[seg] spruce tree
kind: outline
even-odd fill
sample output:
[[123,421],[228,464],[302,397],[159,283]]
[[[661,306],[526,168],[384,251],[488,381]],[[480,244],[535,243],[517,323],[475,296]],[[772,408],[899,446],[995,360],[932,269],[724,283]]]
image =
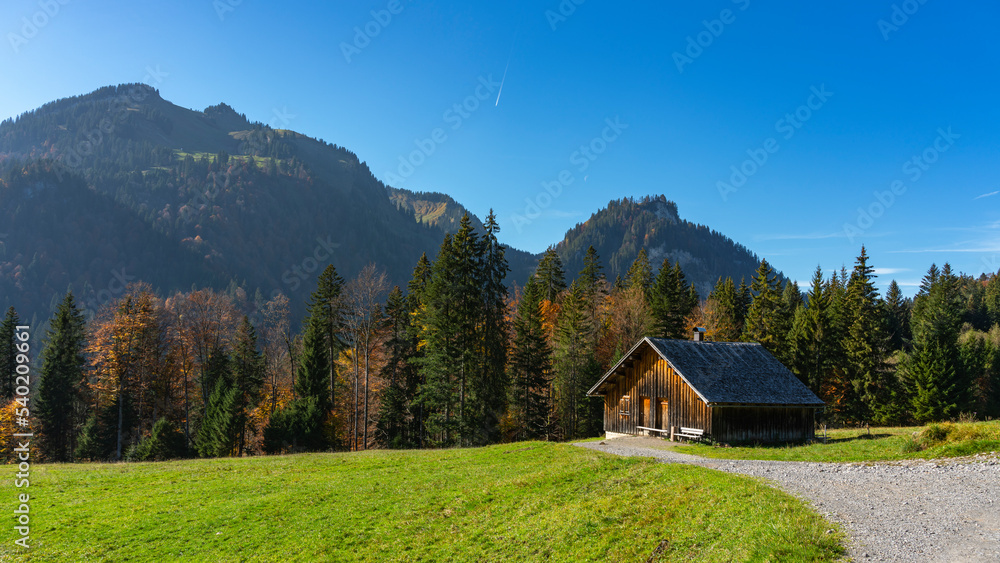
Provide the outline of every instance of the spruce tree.
[[[337,382],[336,363],[340,353],[346,348],[343,335],[345,328],[345,306],[342,299],[344,281],[332,264],[326,267],[317,279],[317,289],[310,295],[308,324],[314,321],[318,323],[327,362],[327,374],[329,390],[329,404],[331,409],[336,406],[336,392]],[[323,409],[328,401],[319,400],[318,406]]]
[[598,430],[599,411],[585,394],[599,375],[599,366],[588,338],[592,330],[585,312],[584,302],[575,282],[564,299],[557,322],[553,364],[554,375],[553,386],[553,407],[557,418],[562,440],[595,434]]
[[889,340],[890,350],[895,351],[901,350],[909,344],[911,338],[910,331],[910,308],[907,299],[903,297],[901,290],[896,281],[892,280],[882,303],[884,316],[885,316],[889,333]]
[[706,301],[706,314],[708,327],[714,340],[724,342],[734,342],[739,341],[742,329],[741,312],[741,298],[731,277],[723,281],[720,277]]
[[845,297],[846,331],[844,342],[846,380],[850,383],[853,392],[848,397],[846,405],[848,418],[861,422],[870,421],[883,422],[891,407],[891,381],[887,363],[889,344],[878,293],[873,280],[877,277],[869,264],[866,250],[863,245],[847,285]]
[[737,288],[738,306],[738,320],[740,336],[745,328],[746,318],[753,300],[753,293],[750,287],[746,283],[745,278],[741,278],[740,286]]
[[416,401],[418,392],[424,380],[419,367],[424,354],[419,345],[423,325],[422,314],[426,309],[425,304],[425,294],[432,275],[432,265],[425,253],[420,257],[407,286],[406,304],[409,311],[409,322],[406,327],[406,337],[412,350],[408,353],[409,365],[408,399],[413,417],[413,426],[411,434],[419,447],[424,446],[425,429],[424,425],[425,417],[423,406]]
[[566,288],[565,274],[561,260],[553,247],[549,247],[544,254],[538,265],[534,276],[537,280],[536,283],[541,290],[541,298],[551,302],[555,302],[560,293]]
[[770,352],[780,358],[786,334],[781,333],[782,326],[783,304],[781,297],[780,281],[775,273],[766,260],[762,260],[754,277],[750,289],[753,294],[753,299],[748,309],[744,323],[743,333],[741,339],[745,341],[760,343]]
[[479,341],[470,352],[473,358],[479,357],[479,365],[472,382],[473,416],[475,422],[467,440],[474,444],[482,445],[499,440],[499,422],[506,409],[506,401],[509,382],[506,369],[509,334],[507,314],[508,291],[504,281],[509,270],[504,248],[497,238],[500,228],[492,208],[484,223],[484,233],[480,241],[480,266],[477,275],[482,309],[476,322],[479,334]]
[[203,457],[220,457],[232,455],[235,451],[238,441],[239,407],[239,391],[234,381],[231,360],[222,348],[216,347],[211,352],[205,371],[205,383],[212,389],[205,410],[205,416],[201,422],[195,442],[198,453]]
[[789,343],[790,334],[792,330],[797,309],[803,305],[802,295],[797,282],[786,281],[782,293],[780,306],[778,310],[775,322],[775,330],[780,339],[776,356],[785,366],[791,366],[793,351]]
[[627,272],[624,282],[624,287],[633,288],[637,287],[641,288],[648,301],[650,295],[653,283],[653,278],[651,266],[645,248],[641,248],[635,260]]
[[419,381],[416,367],[413,362],[416,352],[416,341],[410,326],[412,310],[407,298],[397,285],[389,295],[385,308],[385,327],[388,337],[385,345],[386,353],[386,362],[381,373],[382,379],[386,381],[386,387],[383,392],[377,417],[376,438],[379,443],[388,448],[410,448],[419,446],[419,420],[414,416],[412,404]]
[[602,305],[607,295],[607,281],[601,265],[599,256],[593,246],[589,246],[584,258],[584,265],[577,278],[576,283],[579,293],[584,305],[587,323],[591,328],[589,337],[591,349],[595,355],[601,335],[599,318]]
[[249,426],[250,417],[252,410],[257,407],[261,399],[260,393],[263,386],[265,374],[265,359],[263,355],[258,349],[256,332],[248,317],[244,316],[241,324],[237,331],[232,360],[232,370],[235,388],[237,389],[237,411],[238,415],[236,423],[238,440],[237,451],[238,455],[243,455],[248,449],[248,435],[254,433],[256,429]]
[[958,414],[969,402],[968,386],[959,352],[958,339],[961,328],[960,296],[956,276],[952,273],[949,264],[945,265],[940,271],[933,264],[924,278],[914,304],[912,323],[913,335],[913,352],[908,360],[906,371],[913,417],[920,423],[942,420]]
[[991,275],[988,280],[985,290],[984,299],[984,305],[986,312],[989,326],[1000,324],[1000,272]]
[[651,292],[650,304],[654,322],[656,336],[672,339],[679,339],[686,338],[687,319],[698,304],[697,293],[693,285],[688,284],[678,260],[672,268],[668,259],[664,259]]
[[546,437],[549,408],[548,401],[548,390],[551,368],[551,352],[542,323],[541,301],[547,288],[536,281],[538,277],[532,276],[526,285],[517,309],[516,317],[513,324],[514,336],[509,369],[512,386],[511,399],[511,409],[515,414],[519,441]]
[[83,383],[85,362],[84,349],[86,345],[85,322],[82,312],[77,308],[73,294],[68,292],[58,307],[47,331],[47,343],[42,354],[41,381],[39,385],[35,412],[40,424],[44,451],[48,459],[55,462],[71,462],[75,443],[76,421],[74,417],[80,397],[80,387]]
[[15,337],[16,327],[21,323],[14,307],[10,307],[7,311],[4,319],[0,325],[0,398],[9,399],[13,397],[17,363],[16,358],[17,353]]
[[455,378],[463,371],[461,345],[458,335],[465,327],[460,326],[458,294],[460,290],[456,282],[457,260],[454,254],[452,234],[446,234],[437,257],[433,263],[430,278],[423,292],[421,308],[419,315],[420,339],[424,354],[418,359],[422,381],[416,403],[423,410],[427,440],[437,446],[453,445],[456,426],[455,400],[458,395]]
[[808,294],[808,306],[800,303],[796,308],[793,325],[788,341],[791,370],[815,393],[821,397],[833,366],[838,356],[837,350],[839,342],[831,326],[830,309],[831,296],[821,268],[817,265]]
[[329,368],[330,364],[327,337],[327,327],[319,316],[309,316],[303,340],[302,355],[295,384],[295,398],[315,398],[317,407],[324,413],[324,419],[332,407],[329,376]]

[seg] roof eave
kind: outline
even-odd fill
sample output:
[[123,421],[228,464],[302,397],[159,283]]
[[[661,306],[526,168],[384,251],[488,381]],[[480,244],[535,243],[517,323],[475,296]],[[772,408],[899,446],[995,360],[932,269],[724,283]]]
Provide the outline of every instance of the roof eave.
[[[606,382],[632,355],[643,343],[649,343],[652,348],[656,349],[649,340],[649,337],[643,337],[625,354],[620,359],[605,375],[601,377],[595,385],[587,392],[587,396],[594,397],[599,397],[604,395],[604,393],[597,390],[606,383]],[[662,356],[657,349],[657,354]]]

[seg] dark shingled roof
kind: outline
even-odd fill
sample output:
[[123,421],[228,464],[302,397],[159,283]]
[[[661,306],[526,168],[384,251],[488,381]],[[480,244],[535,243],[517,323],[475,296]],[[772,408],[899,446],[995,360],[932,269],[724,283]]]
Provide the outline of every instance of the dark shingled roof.
[[791,372],[761,345],[756,343],[702,342],[653,338],[644,338],[589,391],[589,395],[601,395],[632,360],[633,356],[649,345],[687,382],[708,405],[742,404],[765,405],[825,406],[823,402]]

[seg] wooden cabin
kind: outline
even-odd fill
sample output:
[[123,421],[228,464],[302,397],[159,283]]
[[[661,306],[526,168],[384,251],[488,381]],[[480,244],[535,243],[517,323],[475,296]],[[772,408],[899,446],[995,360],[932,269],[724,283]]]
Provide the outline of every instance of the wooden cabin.
[[587,392],[590,397],[604,397],[604,427],[608,438],[626,435],[657,434],[674,439],[679,436],[704,435],[718,442],[770,442],[803,441],[814,437],[815,411],[826,405],[792,373],[758,343],[704,342],[696,332],[695,341],[643,338]]

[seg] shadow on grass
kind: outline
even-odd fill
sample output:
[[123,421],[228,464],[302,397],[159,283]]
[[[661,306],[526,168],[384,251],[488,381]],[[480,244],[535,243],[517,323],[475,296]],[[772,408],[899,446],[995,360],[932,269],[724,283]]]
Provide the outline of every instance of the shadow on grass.
[[[826,443],[841,443],[862,440],[872,440],[893,437],[895,434],[882,433],[880,434],[864,434],[856,436],[844,438],[828,438]],[[822,443],[822,440],[816,440],[821,443]]]
[[740,448],[783,449],[816,445],[843,443],[881,439],[895,436],[894,434],[884,433],[870,434],[864,434],[850,437],[838,438],[829,437],[825,442],[820,436],[811,441],[801,442],[780,442],[776,443],[754,442],[732,442],[728,444],[729,447]]

